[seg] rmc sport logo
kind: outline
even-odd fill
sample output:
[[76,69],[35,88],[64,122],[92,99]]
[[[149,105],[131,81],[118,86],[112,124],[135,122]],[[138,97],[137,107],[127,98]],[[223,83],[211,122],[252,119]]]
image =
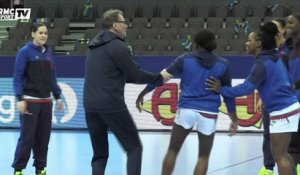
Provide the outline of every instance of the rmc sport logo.
[[[164,125],[171,126],[173,123],[174,118],[176,114],[177,106],[179,95],[178,83],[167,83],[162,86],[156,88],[152,95],[152,99],[148,101],[144,102],[143,110],[147,112],[152,113],[155,119],[160,122]],[[236,98],[237,112],[238,117],[239,121],[239,125],[244,127],[253,126],[260,128],[261,126],[261,115],[257,112],[255,107],[257,102],[259,98],[258,94],[256,92],[247,96]],[[224,103],[223,102],[220,108],[221,113],[227,115],[227,111]]]
[[20,19],[22,20],[26,20],[30,19],[31,9],[29,8],[0,8],[0,20],[16,20]]

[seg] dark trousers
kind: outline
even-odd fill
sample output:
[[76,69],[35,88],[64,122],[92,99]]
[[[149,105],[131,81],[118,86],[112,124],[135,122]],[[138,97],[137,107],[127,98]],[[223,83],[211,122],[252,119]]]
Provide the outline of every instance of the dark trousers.
[[16,149],[15,153],[15,157],[12,166],[14,169],[19,170],[25,169],[31,154],[31,150],[33,150],[34,165],[38,169],[42,169],[46,167],[47,159],[48,146],[50,137],[52,120],[52,102],[48,103],[27,103],[27,109],[29,114],[20,115],[20,135]]
[[107,131],[109,127],[110,129],[116,137],[127,154],[127,175],[140,175],[141,171],[142,147],[138,132],[130,113],[126,109],[126,111],[111,113],[100,113],[86,112],[86,119],[89,132],[92,144],[93,149],[92,168],[92,175],[104,175],[108,157],[109,156],[108,143],[108,135]]
[[263,119],[262,117],[264,131],[263,136],[263,145],[262,150],[263,148],[264,165],[267,168],[265,169],[273,170],[274,166],[275,166],[275,162],[272,155],[270,141],[270,134],[269,130],[270,118],[268,113],[264,108],[262,114]]

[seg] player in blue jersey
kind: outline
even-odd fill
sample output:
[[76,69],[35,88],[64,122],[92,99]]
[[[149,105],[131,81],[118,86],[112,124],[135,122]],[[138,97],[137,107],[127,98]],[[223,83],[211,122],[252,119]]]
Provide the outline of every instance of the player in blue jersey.
[[[299,102],[300,100],[300,68],[299,70],[300,62],[300,28],[300,14],[293,14],[287,17],[287,22],[286,31],[287,39],[283,47],[281,47],[280,54],[283,60],[286,64],[292,83],[292,86],[296,95],[298,99]],[[293,158],[297,166],[298,175],[300,175],[300,133],[299,128],[298,128],[298,132],[292,133],[292,136],[288,151]],[[299,127],[300,123],[299,123],[298,127]]]
[[[270,140],[270,136],[269,127],[270,119],[268,115],[268,113],[263,107],[261,99],[260,98],[257,104],[257,108],[258,112],[261,112],[263,117],[262,118],[264,132],[263,130],[263,144],[262,146],[264,162],[264,166],[260,171],[258,175],[275,175],[274,171],[275,163],[271,151]],[[273,23],[276,24],[277,28],[279,32],[277,36],[276,37],[277,48],[279,49],[283,45],[285,41],[285,33],[286,33],[285,29],[286,23],[284,19],[277,18],[272,20]],[[283,53],[279,50],[279,57]]]
[[57,82],[55,65],[53,61],[53,50],[46,44],[48,37],[48,31],[46,25],[42,23],[34,23],[31,27],[31,33],[33,38],[32,42],[29,42],[18,51],[16,58],[13,81],[13,84],[17,101],[17,107],[20,113],[20,135],[16,149],[14,160],[12,166],[15,170],[14,175],[23,175],[22,170],[25,169],[30,157],[31,151],[33,152],[34,161],[33,165],[36,169],[36,175],[46,175],[47,158],[48,148],[50,137],[52,121],[52,113],[53,99],[51,93],[56,100],[59,110],[63,109],[63,103],[61,99],[61,90]]
[[214,76],[207,80],[207,90],[212,90],[227,97],[236,97],[246,95],[252,93],[256,88],[260,94],[264,106],[270,117],[270,121],[269,130],[270,128],[272,155],[278,166],[279,175],[293,175],[294,171],[294,162],[287,151],[291,137],[291,133],[298,131],[298,124],[300,113],[300,105],[297,98],[294,94],[286,69],[281,59],[279,59],[276,49],[276,36],[278,32],[277,26],[273,22],[268,22],[261,26],[257,32],[253,32],[249,34],[248,41],[246,42],[247,50],[249,54],[255,55],[256,59],[249,75],[243,83],[234,87],[222,86],[219,80],[217,80]]
[[[216,47],[215,34],[209,30],[203,29],[195,35],[194,42],[196,43],[197,51],[191,54],[184,54],[176,58],[174,62],[170,64],[169,68],[164,69],[161,73],[164,77],[166,81],[174,76],[181,76],[181,92],[176,116],[171,136],[170,144],[166,155],[164,159],[162,173],[164,175],[170,175],[173,171],[177,155],[185,139],[195,125],[196,126],[199,140],[199,151],[198,160],[194,172],[198,175],[205,175],[208,168],[209,157],[212,147],[214,138],[214,134],[216,130],[216,123],[220,105],[221,105],[221,99],[220,95],[210,91],[205,90],[205,80],[211,76],[218,77],[224,86],[231,86],[231,78],[227,61],[222,58],[217,56],[212,53]],[[235,134],[237,130],[237,121],[235,105],[235,99],[223,97],[232,121],[230,128],[231,134]],[[137,107],[141,112],[141,107],[144,95],[153,90],[156,86],[152,84],[147,86],[139,95],[136,102]]]

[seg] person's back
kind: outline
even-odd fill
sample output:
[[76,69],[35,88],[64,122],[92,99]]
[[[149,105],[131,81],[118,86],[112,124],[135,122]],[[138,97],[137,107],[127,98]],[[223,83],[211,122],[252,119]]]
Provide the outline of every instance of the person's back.
[[109,154],[108,141],[108,128],[113,132],[127,154],[127,175],[139,175],[141,171],[142,151],[142,145],[139,138],[136,126],[126,106],[124,98],[124,89],[125,83],[155,83],[160,84],[164,81],[161,74],[155,74],[142,70],[134,59],[124,39],[126,36],[127,25],[122,11],[113,9],[106,11],[103,15],[103,31],[98,34],[90,43],[86,60],[84,89],[83,94],[83,100],[87,124],[93,148],[92,169],[92,174],[95,175],[105,174],[105,170]]
[[121,69],[118,68],[113,59],[122,59],[122,57],[130,54],[128,49],[126,49],[125,42],[120,38],[116,35],[109,31],[105,31],[97,35],[90,45],[87,53],[85,74],[84,93],[84,104],[85,108],[89,111],[99,111],[103,112],[108,111],[120,111],[126,109],[124,98],[124,88],[126,80],[124,73]]
[[153,81],[160,81],[157,75],[144,71],[140,67],[135,61],[127,45],[124,40],[112,32],[110,31],[102,31],[93,39],[89,46],[89,49],[87,54],[85,72],[84,95],[84,107],[86,111],[95,112],[114,112],[127,110],[124,98],[124,89],[125,83],[145,83]]
[[[199,142],[199,155],[194,173],[198,175],[206,175],[209,160],[209,156],[212,148],[217,119],[219,111],[218,109],[221,103],[220,94],[209,91],[206,91],[206,80],[213,76],[215,76],[219,78],[224,86],[231,86],[231,79],[227,62],[223,59],[216,56],[212,53],[217,46],[214,33],[206,29],[202,29],[195,35],[194,40],[197,51],[192,54],[184,54],[178,57],[165,69],[161,73],[165,78],[167,80],[175,76],[181,76],[181,93],[177,111],[172,131],[170,143],[167,154],[164,159],[162,171],[162,175],[169,175],[172,173],[175,163],[177,155],[185,139],[192,129],[195,127],[197,131]],[[230,128],[231,134],[235,134],[237,130],[237,121],[235,101],[234,98],[226,98],[225,96],[224,100],[226,104],[228,113],[232,121],[229,128]],[[143,103],[143,97],[157,86],[152,84],[147,86],[139,95],[136,101],[136,105],[139,111],[141,111],[141,106]]]
[[187,54],[182,56],[182,63],[181,84],[182,88],[181,95],[179,101],[179,107],[213,112],[218,112],[218,109],[221,103],[220,95],[210,91],[205,90],[205,84],[206,80],[212,76],[224,80],[226,85],[230,85],[231,80],[229,76],[228,69],[228,65],[226,60],[222,58],[218,57],[211,52],[200,50],[193,54]]

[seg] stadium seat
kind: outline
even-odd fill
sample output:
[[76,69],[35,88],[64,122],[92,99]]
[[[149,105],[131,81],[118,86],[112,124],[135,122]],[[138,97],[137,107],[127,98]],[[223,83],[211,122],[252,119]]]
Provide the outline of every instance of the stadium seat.
[[145,49],[146,46],[143,44],[133,44],[131,45],[132,47],[134,56],[135,55],[144,55]]
[[104,1],[103,3],[105,7],[105,11],[111,9],[121,9],[121,3],[117,1],[113,0],[108,0],[110,1]]
[[206,28],[215,29],[224,27],[223,26],[224,21],[223,17],[208,17],[206,20]]
[[200,2],[196,4],[198,5],[194,5],[196,6],[195,9],[195,17],[200,17],[205,18],[213,16],[211,15],[212,1],[206,0],[201,0],[203,1],[198,1]]
[[27,35],[29,35],[29,29],[25,28],[27,29],[19,28],[11,28],[8,33],[9,33],[9,39],[16,40],[26,39],[28,37],[32,37]]
[[79,43],[76,43],[75,46],[75,50],[71,51],[69,51],[69,55],[76,55],[85,56],[88,48],[88,44],[86,43],[81,43],[83,44]]
[[217,17],[221,17],[224,18],[230,16],[230,14],[229,9],[227,4],[223,3],[219,5],[214,5],[213,7],[212,14],[213,12],[213,16]]
[[137,29],[138,32],[137,35],[136,39],[144,39],[151,40],[155,39],[159,30],[156,28],[144,28],[146,29],[139,30]]
[[32,41],[32,39],[30,38],[26,39],[23,39],[19,41],[17,48],[19,49],[24,46],[25,46],[25,44]]
[[58,17],[59,17],[59,8],[58,4],[52,4],[48,3],[50,4],[43,4],[43,6],[41,6],[41,13],[42,11],[41,16],[43,18],[47,18],[52,19]]
[[128,30],[127,30],[126,34],[126,38],[129,42],[130,41],[138,39],[142,39],[143,36],[142,35],[140,31],[141,31],[141,28],[132,28]]
[[175,11],[175,15],[176,17],[180,17],[186,19],[190,18],[190,17],[194,16],[195,10],[194,5],[191,3],[187,2],[183,2],[179,1],[181,2],[176,2]]
[[69,29],[70,18],[54,18],[53,23],[53,27],[56,28],[60,28],[62,30],[63,34],[66,33],[68,33]]
[[[300,5],[291,5],[290,8],[290,12],[288,13],[292,14],[298,13],[300,8]],[[290,14],[286,14],[288,15]]]
[[178,34],[178,30],[180,29],[177,28],[170,28],[166,29],[162,29],[157,33],[161,35],[161,39],[172,40],[172,39],[176,39],[176,35]]
[[234,29],[237,24],[238,26],[238,21],[242,22],[242,19],[240,18],[232,17],[228,17],[223,21],[225,22],[223,28],[230,28]]
[[275,16],[275,18],[277,17],[282,18],[287,16],[288,10],[289,10],[287,6],[278,4],[278,6],[274,9],[272,9],[269,5],[267,8],[267,16],[272,16],[274,18]]
[[187,29],[183,29],[178,31],[178,35],[181,37],[179,38],[185,40],[187,35],[189,35],[194,36],[197,32],[199,29],[200,28],[185,28]]
[[262,19],[264,18],[260,17],[247,17],[245,20],[245,27],[247,26],[251,27],[249,28],[249,32],[252,31],[253,31],[257,30],[262,23]]
[[71,20],[79,19],[81,14],[79,13],[78,12],[77,5],[72,3],[73,4],[62,4],[60,10],[61,8],[61,17],[64,18],[69,18]]
[[31,12],[30,17],[31,19],[35,19],[41,17],[41,6],[39,4],[35,4],[31,3],[32,4],[25,4],[24,8],[31,8]]
[[233,6],[232,15],[234,17],[240,18],[244,18],[248,16],[250,16],[250,12],[249,8],[250,8],[247,1],[246,2],[242,1]]
[[170,18],[169,21],[170,28],[176,28],[178,29],[183,28],[187,28],[188,26],[185,18],[181,17],[173,17],[175,18]]
[[122,3],[121,8],[121,9],[124,13],[124,16],[129,19],[132,19],[136,17],[141,16],[140,13],[140,8],[136,2],[131,3],[129,2],[125,2],[127,3]]
[[254,6],[250,6],[249,9],[249,16],[258,17],[262,17],[267,16],[267,6],[261,5],[252,5]]
[[152,2],[148,1],[150,2],[144,3],[144,4],[141,8],[141,15],[142,13],[141,17],[151,19],[149,18],[157,17],[157,7],[155,3],[151,1]]
[[217,37],[215,38],[220,39],[225,39],[229,40],[233,39],[235,34],[236,34],[236,30],[235,32],[234,28],[217,28],[219,29],[215,30],[215,33]]
[[[170,19],[170,18],[175,16],[174,12],[175,10],[175,6],[173,4],[167,3],[158,3],[157,10],[158,10],[157,12],[157,16],[160,17],[168,19]],[[162,0],[161,2],[163,2]]]
[[139,17],[137,18],[133,18],[132,21],[132,26],[133,28],[137,28],[141,29],[146,28],[148,22],[148,18],[143,18]]
[[17,39],[11,39],[7,40],[2,40],[1,46],[1,50],[0,54],[3,55],[15,55],[17,51],[17,47],[19,43],[19,40]]
[[189,18],[188,21],[188,28],[190,28],[199,29],[204,27],[204,18],[198,17],[191,17],[193,18]]
[[158,29],[165,28],[169,27],[167,25],[167,19],[165,18],[155,17],[157,18],[151,18],[151,28],[156,28]]

